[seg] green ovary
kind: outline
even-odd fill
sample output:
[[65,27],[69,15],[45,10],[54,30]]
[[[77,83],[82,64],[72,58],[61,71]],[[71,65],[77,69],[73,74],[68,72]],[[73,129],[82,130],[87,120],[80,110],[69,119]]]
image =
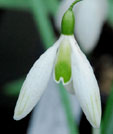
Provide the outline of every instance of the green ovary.
[[71,78],[71,50],[70,45],[68,41],[69,40],[63,40],[61,43],[60,47],[59,48],[57,57],[55,67],[55,77],[56,81],[59,81],[61,77],[62,79],[63,77],[64,83],[70,82],[69,81]]

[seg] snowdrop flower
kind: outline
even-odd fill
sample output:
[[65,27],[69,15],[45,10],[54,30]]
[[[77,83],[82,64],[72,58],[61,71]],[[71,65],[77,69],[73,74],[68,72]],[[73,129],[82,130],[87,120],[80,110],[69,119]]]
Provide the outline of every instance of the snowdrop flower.
[[[75,31],[74,29],[76,37],[82,49],[85,53],[89,53],[93,51],[93,50],[96,46],[98,42],[103,26],[106,19],[107,13],[107,0],[85,0],[81,2],[83,3],[79,3],[75,9],[74,8],[75,18],[76,16]],[[60,29],[60,24],[62,17],[64,13],[67,9],[69,4],[72,3],[73,0],[63,0],[61,3],[61,4],[57,13],[57,17],[55,17],[56,26]]]
[[49,81],[52,73],[55,82],[58,83],[62,82],[68,91],[75,94],[88,120],[92,125],[94,127],[98,127],[100,126],[101,114],[101,107],[99,89],[98,85],[91,66],[89,62],[86,57],[80,49],[75,39],[73,34],[74,32],[74,14],[72,10],[75,3],[76,3],[80,0],[76,0],[65,13],[62,20],[62,25],[61,29],[62,33],[60,37],[57,42],[42,55],[41,56],[35,63],[28,74],[25,81],[24,82],[17,102],[14,114],[14,118],[15,120],[19,120],[25,117],[32,110],[39,100],[48,84]]

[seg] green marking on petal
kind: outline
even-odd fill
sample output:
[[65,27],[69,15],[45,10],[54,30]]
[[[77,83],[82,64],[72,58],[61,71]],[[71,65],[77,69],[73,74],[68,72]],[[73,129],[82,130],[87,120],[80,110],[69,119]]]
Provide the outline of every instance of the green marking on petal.
[[70,82],[69,81],[71,78],[71,48],[68,40],[63,40],[60,45],[59,50],[58,48],[58,53],[56,62],[55,67],[55,77],[56,81],[59,81],[61,77],[62,79],[63,77],[64,83]]

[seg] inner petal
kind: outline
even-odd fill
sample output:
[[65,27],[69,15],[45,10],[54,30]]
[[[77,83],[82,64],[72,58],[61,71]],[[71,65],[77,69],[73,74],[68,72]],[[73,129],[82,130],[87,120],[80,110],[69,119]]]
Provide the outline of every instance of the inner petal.
[[55,79],[58,83],[60,80],[64,80],[61,82],[65,83],[69,82],[71,78],[71,48],[68,40],[66,39],[64,39],[61,43],[59,48],[58,50],[56,62],[55,67]]

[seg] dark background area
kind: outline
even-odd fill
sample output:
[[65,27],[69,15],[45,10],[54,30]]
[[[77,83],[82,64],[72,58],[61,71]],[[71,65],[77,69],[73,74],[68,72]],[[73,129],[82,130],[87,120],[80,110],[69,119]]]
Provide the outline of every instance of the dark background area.
[[9,133],[14,134],[25,134],[29,119],[29,115],[24,119],[20,121],[14,121],[13,119],[13,115],[15,104],[16,104],[17,96],[8,96],[3,93],[3,89],[2,88],[6,83],[20,78],[27,74],[32,65],[39,56],[44,52],[43,45],[41,41],[40,36],[36,29],[32,16],[30,13],[21,11],[5,11],[1,10],[0,13],[0,93],[0,117],[1,115],[0,122],[0,128],[2,133],[5,134]]
[[[25,134],[29,120],[30,115],[18,122],[13,120],[13,113],[15,105],[17,98],[17,96],[9,96],[5,95],[3,91],[3,87],[6,83],[17,79],[22,77],[27,74],[32,65],[39,56],[44,52],[43,43],[40,37],[39,31],[37,31],[32,15],[30,13],[22,11],[13,11],[0,10],[0,117],[0,128],[2,133],[5,134],[9,133],[14,134]],[[112,50],[113,42],[113,31],[111,27],[107,24],[105,24],[99,41],[97,46],[91,56],[90,61],[94,67],[95,73],[99,81],[101,80],[100,75],[101,64],[100,60],[103,55],[106,55],[112,59],[111,62],[113,61],[113,48]],[[85,129],[86,134],[87,133],[91,133],[91,128],[88,122],[83,115],[82,118],[80,126],[80,133],[83,134]],[[104,109],[105,104],[108,94],[105,92],[101,91],[102,100],[103,108]]]

